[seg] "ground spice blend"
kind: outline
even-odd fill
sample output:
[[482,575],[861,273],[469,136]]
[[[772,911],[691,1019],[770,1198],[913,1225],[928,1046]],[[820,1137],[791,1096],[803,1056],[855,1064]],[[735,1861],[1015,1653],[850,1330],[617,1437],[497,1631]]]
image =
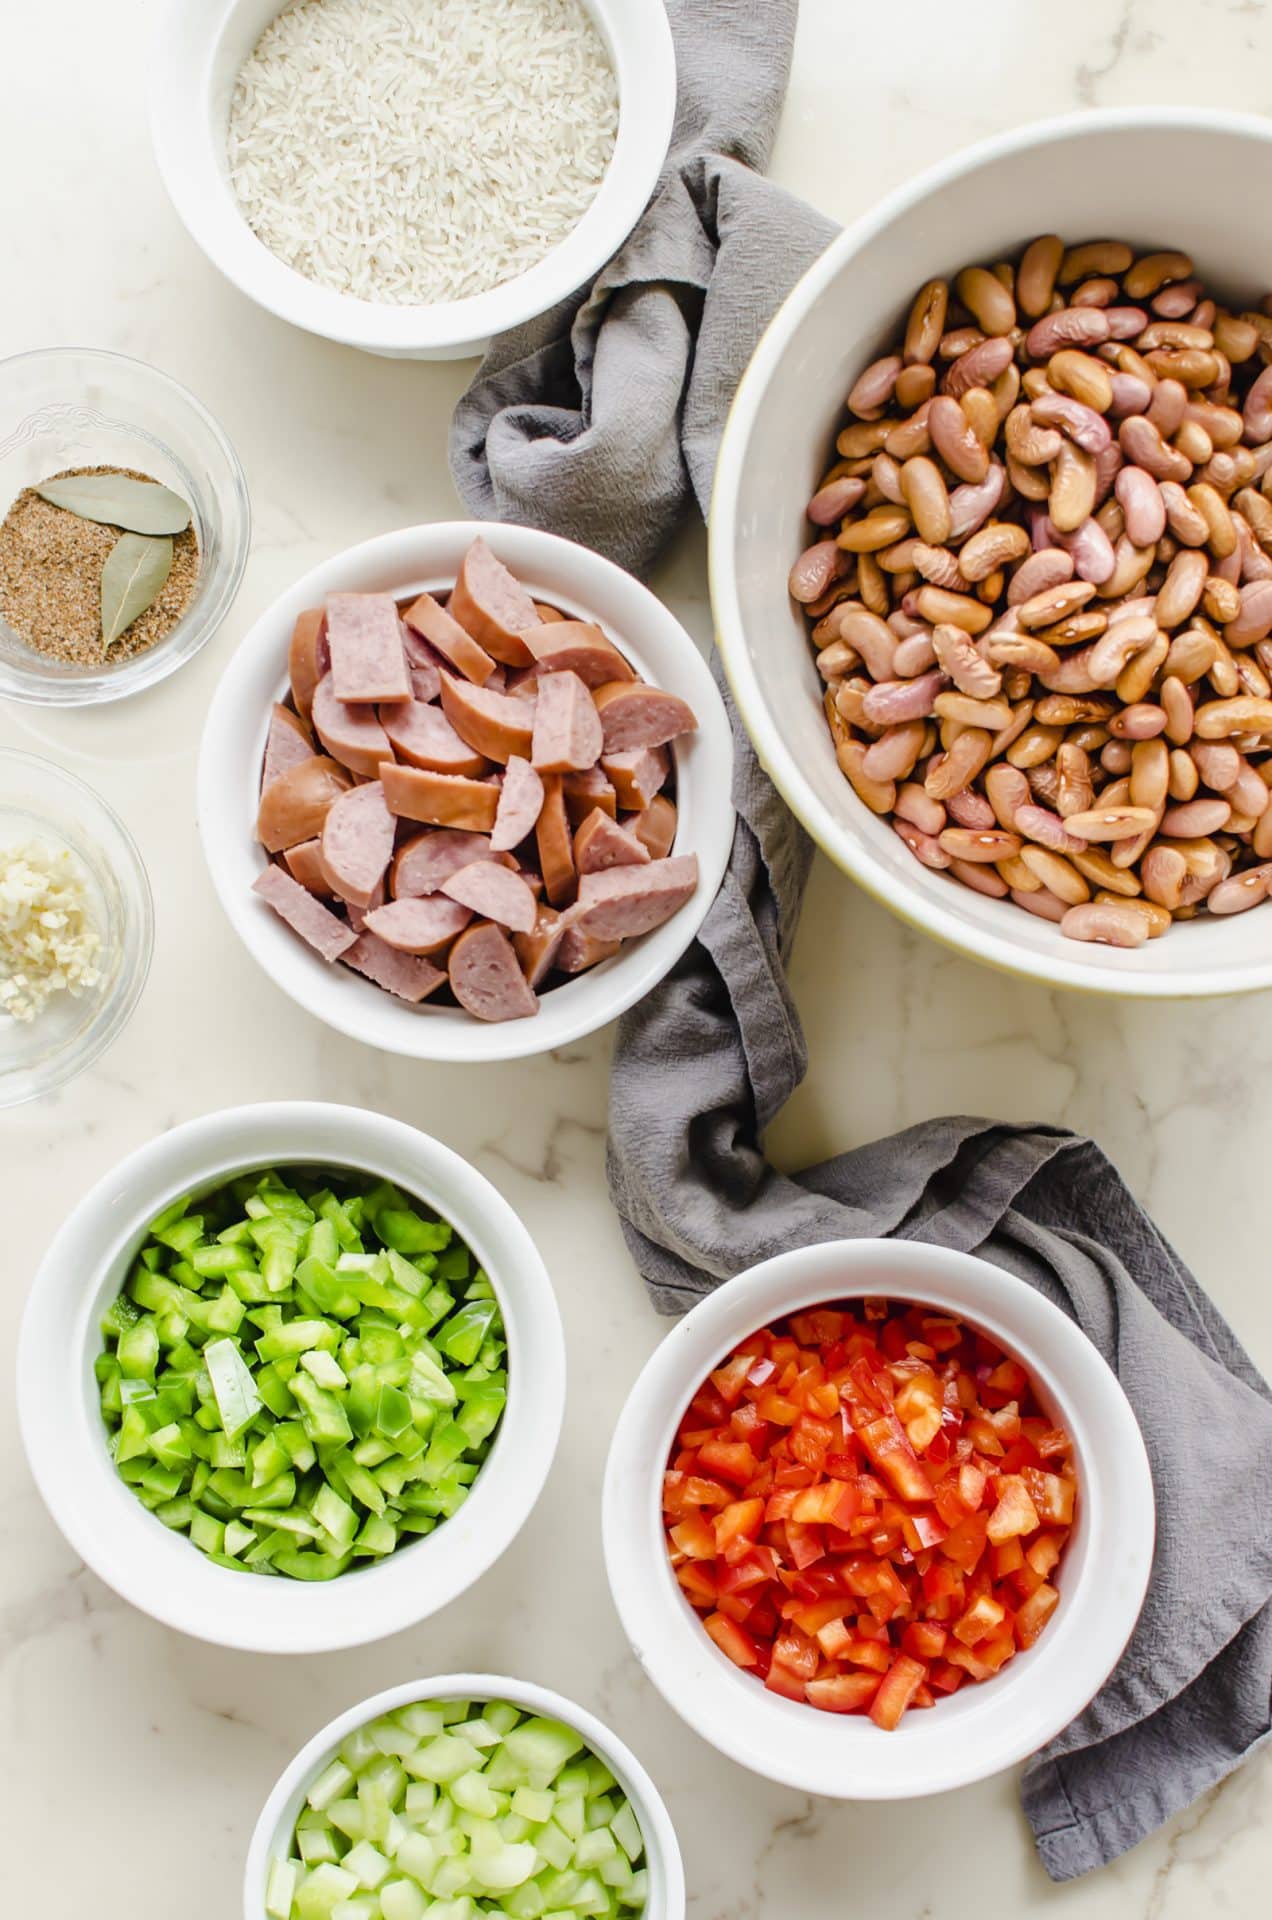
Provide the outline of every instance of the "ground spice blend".
[[[0,616],[25,644],[46,657],[79,666],[115,666],[147,650],[168,635],[187,610],[195,590],[200,564],[197,538],[192,526],[173,537],[173,560],[168,579],[154,602],[129,626],[107,653],[103,649],[101,625],[101,572],[105,561],[121,534],[117,527],[88,520],[45,500],[31,487],[19,493],[0,526]],[[87,474],[123,474],[146,482],[154,477],[136,470],[91,466],[48,476],[44,482]]]

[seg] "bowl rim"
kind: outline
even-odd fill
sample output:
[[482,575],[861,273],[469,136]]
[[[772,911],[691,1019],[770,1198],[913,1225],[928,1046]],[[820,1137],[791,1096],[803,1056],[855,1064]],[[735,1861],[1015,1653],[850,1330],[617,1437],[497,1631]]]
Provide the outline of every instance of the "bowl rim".
[[[126,893],[129,912],[127,927],[132,946],[131,963],[125,962],[117,990],[83,1031],[78,1045],[65,1048],[57,1071],[45,1075],[38,1067],[0,1073],[0,1112],[61,1089],[96,1062],[121,1034],[135,1011],[148,978],[154,951],[154,903],[148,873],[136,840],[113,806],[76,774],[60,764],[22,748],[0,748],[0,765],[20,764],[38,769],[56,785],[64,785],[77,802],[90,837],[94,838],[95,819],[99,818],[115,841],[114,858],[102,848],[117,882]],[[11,1081],[36,1081],[27,1091],[12,1091]]]
[[284,1768],[261,1809],[249,1844],[244,1875],[244,1920],[265,1920],[263,1890],[274,1843],[285,1820],[290,1824],[299,1808],[301,1791],[350,1732],[404,1705],[437,1699],[505,1700],[524,1709],[562,1720],[585,1738],[589,1748],[609,1766],[632,1804],[645,1841],[647,1864],[656,1844],[664,1886],[662,1902],[650,1908],[651,1920],[684,1920],[686,1897],[683,1865],[675,1829],[661,1794],[641,1762],[618,1734],[574,1700],[538,1683],[497,1674],[451,1673],[404,1682],[380,1691],[344,1710],[317,1731]]
[[[636,1658],[659,1692],[697,1733],[749,1770],[800,1791],[852,1801],[906,1799],[967,1786],[1022,1761],[1056,1735],[1087,1707],[1115,1667],[1138,1621],[1151,1572],[1155,1535],[1154,1488],[1143,1437],[1119,1381],[1078,1325],[1025,1281],[976,1255],[930,1241],[870,1239],[815,1242],[772,1257],[728,1280],[694,1306],[648,1359],[620,1412],[606,1467],[602,1500],[603,1546],[611,1594]],[[744,1333],[814,1303],[871,1294],[935,1304],[982,1328],[1024,1358],[1045,1396],[1072,1419],[1076,1394],[1085,1400],[1079,1429],[1096,1417],[1107,1436],[1099,1472],[1086,1460],[1081,1499],[1090,1540],[1083,1572],[1084,1607],[1068,1611],[1063,1638],[1043,1638],[993,1681],[955,1696],[959,1737],[938,1743],[940,1708],[902,1723],[889,1747],[841,1745],[828,1766],[826,1752],[847,1722],[768,1694],[717,1650],[680,1593],[665,1554],[658,1494],[664,1460],[677,1423],[698,1383]],[[1098,1588],[1095,1554],[1117,1558]]]
[[[533,1057],[584,1037],[616,1019],[662,980],[696,937],[725,875],[734,835],[732,730],[723,700],[706,660],[678,618],[644,584],[595,550],[546,531],[511,523],[460,520],[416,524],[372,537],[320,561],[275,599],[255,621],[221,675],[210,704],[199,750],[195,806],[201,842],[216,893],[235,931],[268,978],[311,1016],[356,1041],[410,1058],[478,1063]],[[639,667],[647,646],[607,609],[620,599],[638,609],[642,628],[675,655],[675,671],[651,677],[690,700],[699,729],[674,751],[684,849],[698,855],[699,883],[692,897],[668,922],[631,942],[601,967],[551,991],[533,1017],[499,1023],[447,1017],[452,1009],[407,1006],[364,981],[351,982],[366,992],[317,996],[328,984],[316,955],[279,943],[272,916],[238,879],[244,844],[237,815],[231,812],[225,772],[247,738],[263,740],[269,705],[285,682],[285,639],[297,612],[360,572],[398,583],[380,589],[397,594],[424,580],[453,578],[453,568],[430,555],[460,551],[479,535],[539,592],[572,598],[610,631]],[[535,583],[554,567],[571,578],[568,590]]]
[[64,345],[26,350],[0,359],[0,372],[32,362],[89,361],[104,363],[170,392],[194,415],[224,464],[224,478],[238,510],[233,518],[217,523],[225,562],[221,584],[192,622],[193,642],[173,648],[168,643],[191,614],[186,613],[168,635],[140,654],[90,677],[69,681],[39,681],[20,665],[0,661],[0,695],[26,705],[63,709],[105,705],[153,688],[196,657],[221,628],[239,591],[251,548],[252,508],[245,473],[233,442],[211,410],[184,383],[152,363],[110,349]]
[[478,353],[492,337],[542,315],[590,281],[627,240],[651,197],[667,160],[676,109],[678,63],[666,8],[639,0],[582,0],[612,62],[619,90],[619,121],[615,145],[597,191],[581,219],[534,267],[477,295],[416,306],[377,303],[334,291],[308,279],[272,252],[250,229],[225,176],[204,147],[220,148],[203,112],[195,121],[188,104],[205,104],[206,90],[191,69],[187,35],[197,32],[200,63],[220,40],[242,0],[228,0],[215,19],[193,28],[187,0],[168,0],[153,37],[149,109],[151,141],[160,175],[180,221],[205,256],[239,291],[283,321],[342,344],[389,355]]
[[837,235],[797,281],[770,320],[737,387],[721,437],[708,520],[708,574],[717,648],[737,709],[762,766],[797,819],[831,862],[898,918],[956,953],[1008,975],[1096,996],[1186,999],[1236,995],[1272,986],[1272,947],[1266,960],[1238,967],[1218,982],[1210,969],[1193,966],[1158,975],[1089,965],[1058,954],[1034,954],[1004,934],[966,927],[954,911],[884,882],[872,854],[819,799],[768,711],[746,647],[740,598],[732,568],[738,490],[745,449],[771,375],[808,310],[858,250],[931,193],[979,167],[1027,149],[1091,135],[1160,128],[1220,132],[1272,143],[1272,122],[1254,114],[1205,108],[1140,106],[1076,112],[1048,117],[971,143],[903,182]]
[[[533,1238],[512,1205],[483,1173],[444,1143],[395,1117],[349,1105],[307,1100],[257,1103],[212,1111],[150,1138],[112,1166],[83,1194],[51,1241],[29,1290],[17,1341],[17,1421],[30,1470],[51,1517],[77,1555],[125,1600],[158,1621],[195,1638],[244,1652],[304,1655],[366,1644],[420,1623],[469,1590],[506,1550],[531,1515],[555,1457],[566,1401],[564,1330],[551,1281]],[[117,1477],[89,1409],[78,1398],[98,1331],[93,1306],[163,1200],[257,1167],[320,1164],[390,1177],[453,1223],[489,1274],[509,1332],[509,1399],[492,1447],[466,1503],[449,1521],[383,1559],[326,1583],[268,1580],[216,1567],[183,1536],[163,1528]],[[414,1177],[392,1170],[396,1159],[414,1164]],[[484,1480],[487,1491],[474,1519],[471,1509]]]

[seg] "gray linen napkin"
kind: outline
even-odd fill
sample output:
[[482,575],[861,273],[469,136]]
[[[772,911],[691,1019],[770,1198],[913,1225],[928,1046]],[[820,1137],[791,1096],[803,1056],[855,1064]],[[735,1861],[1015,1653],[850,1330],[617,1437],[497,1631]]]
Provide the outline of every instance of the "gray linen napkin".
[[[621,1021],[611,1092],[610,1185],[629,1246],[660,1310],[679,1313],[729,1275],[793,1244],[875,1234],[934,1241],[983,1254],[1040,1290],[1075,1319],[1118,1373],[1146,1437],[1157,1499],[1158,1541],[1149,1598],[1124,1659],[1093,1704],[1025,1769],[1021,1795],[1046,1871],[1063,1881],[1112,1860],[1226,1774],[1268,1736],[1272,1677],[1272,1396],[1224,1321],[1096,1146],[1061,1129],[943,1118],[788,1177],[766,1162],[760,1137],[804,1074],[807,1054],[783,970],[809,867],[809,844],[767,781],[730,705],[736,748],[734,798],[739,816],[730,868],[698,939],[669,978]],[[768,316],[834,228],[760,177],[787,79],[796,0],[668,0],[679,55],[680,101],[670,162],[645,218],[594,287],[494,345],[454,417],[450,455],[458,489],[474,512],[563,531],[640,572],[651,563],[692,496],[706,509],[717,440],[732,392]]]

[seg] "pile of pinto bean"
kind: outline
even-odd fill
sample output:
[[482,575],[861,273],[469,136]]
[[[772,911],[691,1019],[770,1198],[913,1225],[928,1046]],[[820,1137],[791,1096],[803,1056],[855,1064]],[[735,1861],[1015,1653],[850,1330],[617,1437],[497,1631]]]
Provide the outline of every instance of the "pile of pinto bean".
[[1255,311],[1233,311],[1209,297],[1188,256],[1102,240],[1069,247],[1051,234],[1031,241],[1017,262],[971,267],[919,290],[897,349],[868,366],[850,390],[837,456],[807,508],[817,536],[793,567],[789,590],[808,616],[839,766],[861,801],[890,824],[920,863],[1055,923],[1072,938],[1133,948],[1198,913],[1237,914],[1267,899],[1272,881],[1272,295]]

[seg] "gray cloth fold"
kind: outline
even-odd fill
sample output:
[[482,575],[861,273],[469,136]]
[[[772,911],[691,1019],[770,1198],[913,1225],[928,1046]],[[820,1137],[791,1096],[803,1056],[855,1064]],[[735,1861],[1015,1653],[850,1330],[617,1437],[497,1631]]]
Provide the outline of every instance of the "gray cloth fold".
[[[809,867],[809,844],[766,780],[733,709],[737,827],[729,872],[697,940],[667,980],[622,1019],[613,1074],[608,1175],[628,1244],[660,1311],[679,1312],[740,1269],[796,1243],[875,1234],[934,1241],[982,1254],[1037,1288],[1074,1318],[1117,1372],[1145,1433],[1157,1498],[1158,1538],[1148,1599],[1123,1661],[1091,1706],[1025,1769],[1021,1798],[1048,1874],[1064,1881],[1113,1859],[1223,1777],[1268,1736],[1272,1679],[1272,1396],[1227,1325],[1096,1146],[1061,1129],[943,1118],[788,1177],[765,1160],[761,1134],[803,1076],[807,1052],[783,971]],[[693,495],[706,511],[715,448],[734,387],[773,308],[832,235],[831,225],[751,171],[765,162],[788,73],[795,0],[668,0],[679,60],[680,101],[670,162],[642,223],[593,288],[494,345],[454,418],[450,458],[459,490],[474,513],[543,526],[585,542],[639,572],[650,564]]]

